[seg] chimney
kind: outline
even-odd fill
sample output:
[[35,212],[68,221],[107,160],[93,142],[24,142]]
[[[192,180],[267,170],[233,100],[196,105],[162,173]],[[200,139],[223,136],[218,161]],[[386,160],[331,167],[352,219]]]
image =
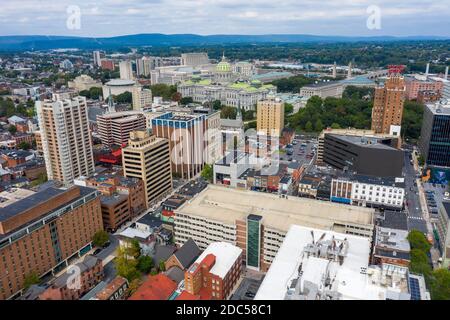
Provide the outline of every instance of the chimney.
[[352,62],[350,62],[348,68],[347,80],[348,78],[349,80],[352,76]]
[[332,77],[335,79],[337,76],[337,69],[336,62],[334,62],[333,69]]
[[426,68],[425,76],[428,77],[429,73],[429,71],[430,63],[427,63]]
[[448,78],[449,66],[447,66],[445,70],[445,72],[444,79],[447,80],[448,80]]

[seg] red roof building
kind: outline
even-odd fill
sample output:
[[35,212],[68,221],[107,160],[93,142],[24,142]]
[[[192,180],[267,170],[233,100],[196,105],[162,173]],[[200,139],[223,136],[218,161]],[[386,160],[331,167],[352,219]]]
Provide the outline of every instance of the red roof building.
[[177,288],[177,284],[167,276],[163,274],[159,274],[154,276],[149,276],[147,279],[137,290],[128,300],[168,300]]

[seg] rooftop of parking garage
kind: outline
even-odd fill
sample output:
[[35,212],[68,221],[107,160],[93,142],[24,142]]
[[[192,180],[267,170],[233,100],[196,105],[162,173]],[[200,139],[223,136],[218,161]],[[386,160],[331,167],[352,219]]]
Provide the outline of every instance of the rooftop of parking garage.
[[297,224],[305,226],[331,230],[337,225],[358,225],[365,228],[373,226],[374,209],[345,205],[322,201],[293,197],[284,198],[278,195],[263,193],[247,190],[234,189],[213,185],[209,185],[205,190],[179,208],[176,212],[180,214],[193,215],[232,224],[237,220],[245,220],[250,213],[262,216],[264,224],[278,230],[287,231],[292,224]]

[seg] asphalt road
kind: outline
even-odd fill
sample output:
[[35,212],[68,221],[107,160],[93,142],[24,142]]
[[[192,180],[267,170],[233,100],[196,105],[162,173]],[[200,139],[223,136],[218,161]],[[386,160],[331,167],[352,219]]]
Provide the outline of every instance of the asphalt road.
[[405,180],[406,202],[406,206],[409,216],[422,218],[422,212],[418,192],[418,187],[413,184],[416,182],[417,176],[416,178],[417,173],[415,171],[414,166],[410,162],[409,155],[411,154],[409,150],[405,150],[404,155],[404,174]]
[[109,236],[110,244],[107,248],[101,250],[96,256],[97,257],[102,260],[104,260],[114,253],[117,248],[119,245],[119,241],[115,235],[110,234]]

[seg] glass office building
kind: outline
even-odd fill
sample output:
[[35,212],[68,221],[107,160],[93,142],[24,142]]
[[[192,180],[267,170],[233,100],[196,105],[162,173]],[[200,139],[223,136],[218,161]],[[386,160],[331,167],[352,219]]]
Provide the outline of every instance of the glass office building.
[[429,166],[450,167],[450,101],[446,100],[443,100],[435,104],[430,104],[425,107],[421,135],[419,143],[419,147],[425,159],[426,164]]

